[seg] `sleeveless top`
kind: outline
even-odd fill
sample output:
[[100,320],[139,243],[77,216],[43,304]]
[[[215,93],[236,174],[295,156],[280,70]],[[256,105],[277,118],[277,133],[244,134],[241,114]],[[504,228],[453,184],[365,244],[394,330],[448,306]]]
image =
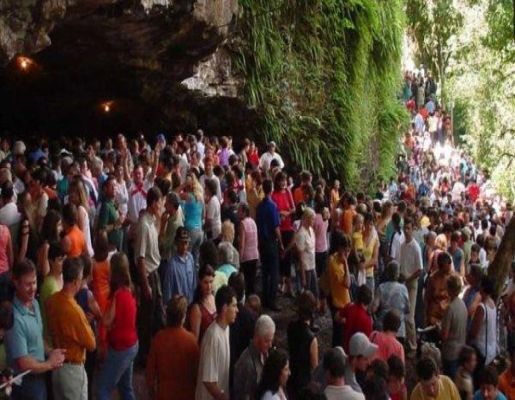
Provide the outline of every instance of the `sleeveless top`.
[[191,231],[198,231],[202,229],[202,222],[203,202],[197,200],[193,194],[188,194],[188,200],[182,203],[184,214],[184,227]]
[[489,364],[494,360],[497,355],[497,336],[496,332],[497,322],[497,317],[496,306],[492,309],[481,302],[478,307],[482,307],[485,312],[478,334],[474,340],[474,344],[485,358],[485,365]]
[[315,337],[309,326],[303,321],[298,320],[290,323],[287,330],[288,344],[290,356],[291,376],[288,383],[294,391],[298,393],[303,388],[309,384],[311,377],[310,354],[310,346]]
[[248,217],[242,221],[244,231],[245,241],[244,247],[241,254],[241,262],[244,262],[252,260],[257,260],[259,257],[258,248],[258,244],[257,227],[255,222],[252,218]]
[[212,313],[210,313],[208,309],[202,304],[198,303],[199,308],[201,313],[201,319],[199,335],[199,341],[198,341],[200,344],[204,334],[208,328],[215,319],[217,314],[216,311]]

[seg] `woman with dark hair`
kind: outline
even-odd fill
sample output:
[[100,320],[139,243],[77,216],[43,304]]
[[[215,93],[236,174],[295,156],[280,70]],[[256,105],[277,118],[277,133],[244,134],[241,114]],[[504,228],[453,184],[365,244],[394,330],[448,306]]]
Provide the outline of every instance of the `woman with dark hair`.
[[37,261],[38,277],[44,278],[49,273],[50,267],[48,259],[48,253],[51,243],[59,242],[61,240],[60,235],[62,231],[62,219],[60,213],[54,210],[48,210],[43,221],[41,236],[41,243],[37,252]]
[[255,221],[250,216],[250,209],[248,205],[243,202],[239,207],[239,217],[240,221],[239,234],[239,241],[240,261],[241,269],[245,277],[246,287],[246,294],[250,295],[255,293],[255,284],[257,265],[259,259],[258,242],[257,227]]
[[[294,230],[292,217],[295,212],[295,206],[292,195],[287,186],[287,176],[282,171],[276,174],[274,181],[274,190],[271,196],[272,200],[276,204],[280,214],[280,229],[282,242],[286,249],[294,237]],[[292,294],[291,279],[291,267],[292,261],[290,252],[286,252],[280,260],[280,271],[283,283],[283,291],[287,294]]]
[[481,302],[477,307],[473,318],[468,336],[468,341],[476,351],[478,359],[478,363],[474,375],[474,381],[478,382],[479,373],[484,367],[488,365],[494,360],[498,353],[497,330],[497,307],[492,297],[494,293],[494,283],[490,277],[486,276],[481,279],[480,291],[481,297]]
[[188,320],[189,324],[189,328],[199,343],[201,342],[203,335],[209,326],[216,318],[216,310],[215,299],[213,293],[213,282],[215,275],[214,269],[209,265],[205,265],[199,270],[198,277],[198,285],[195,291],[192,303],[190,307]]
[[400,273],[400,265],[395,261],[390,261],[387,265],[384,272],[385,282],[381,283],[377,288],[372,307],[372,311],[376,318],[376,330],[382,330],[382,323],[385,316],[390,310],[396,310],[400,319],[400,325],[396,336],[403,340],[406,336],[405,321],[409,314],[410,306],[408,292],[406,286],[398,282]]
[[107,400],[111,398],[112,391],[117,387],[122,400],[131,400],[135,399],[132,381],[133,369],[133,363],[138,351],[138,340],[136,328],[136,304],[129,269],[129,262],[127,256],[123,253],[115,253],[111,259],[111,272],[110,281],[111,305],[103,320],[108,330],[107,338],[108,344],[106,359],[99,373],[97,384],[97,400]]
[[335,316],[351,301],[350,296],[351,277],[347,260],[351,250],[351,242],[349,237],[345,235],[342,231],[336,230],[332,235],[331,240],[330,259],[329,257],[327,279],[329,282],[329,294],[331,310],[333,317],[333,338],[332,343],[333,347],[342,345],[343,332],[343,328],[342,324],[335,320]]
[[318,364],[318,341],[315,333],[311,330],[311,326],[317,306],[317,300],[313,294],[309,291],[304,291],[297,297],[298,319],[290,323],[287,330],[288,346],[289,352],[292,362],[292,376],[289,385],[289,391],[295,399],[302,389],[308,385],[311,379],[311,372]]
[[271,352],[265,362],[263,367],[262,376],[257,389],[256,399],[263,400],[286,400],[287,398],[285,392],[287,382],[290,375],[288,356],[286,352],[280,348]]

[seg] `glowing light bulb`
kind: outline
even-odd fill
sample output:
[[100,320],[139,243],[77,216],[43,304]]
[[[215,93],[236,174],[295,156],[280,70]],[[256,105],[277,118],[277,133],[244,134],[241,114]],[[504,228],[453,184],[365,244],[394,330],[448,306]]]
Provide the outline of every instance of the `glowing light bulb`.
[[17,58],[17,61],[18,65],[21,70],[26,71],[30,68],[33,63],[34,65],[34,61],[27,57],[21,56]]
[[105,112],[106,112],[106,113],[110,111],[110,107],[109,104],[105,104],[103,107]]

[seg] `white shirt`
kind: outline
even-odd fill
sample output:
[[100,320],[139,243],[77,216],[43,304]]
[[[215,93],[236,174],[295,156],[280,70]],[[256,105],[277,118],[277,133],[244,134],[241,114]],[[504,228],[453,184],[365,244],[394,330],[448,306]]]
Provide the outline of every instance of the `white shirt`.
[[217,196],[221,204],[222,200],[221,187],[219,178],[214,174],[210,175],[212,176],[208,176],[205,174],[200,177],[200,181],[201,185],[205,192],[205,181],[208,179],[214,180],[216,182],[217,190],[216,196]]
[[342,386],[338,386],[328,385],[324,391],[324,395],[326,396],[327,400],[365,400],[364,394],[354,391],[350,386],[346,385]]
[[206,388],[203,382],[216,382],[218,386],[224,393],[229,394],[229,378],[230,356],[229,333],[229,327],[223,328],[215,321],[207,329],[202,340],[200,351],[200,358],[197,383],[196,387],[195,400],[212,400],[212,397]]
[[212,196],[206,205],[206,220],[209,219],[210,223],[210,228],[212,235],[212,239],[218,238],[221,233],[221,229],[222,225],[221,220],[221,209],[220,202],[217,196]]
[[277,160],[280,169],[284,169],[284,163],[281,156],[277,153],[272,154],[268,151],[264,153],[263,153],[261,157],[260,158],[259,166],[262,170],[266,171],[270,169],[270,165],[273,159]]
[[422,270],[422,256],[420,246],[417,241],[413,238],[410,242],[405,242],[401,244],[399,262],[400,266],[400,272],[407,278],[414,274],[418,270]]
[[146,198],[148,190],[153,186],[153,181],[146,179],[143,182],[142,191],[138,190],[136,185],[133,183],[130,184],[128,191],[129,196],[128,203],[128,218],[132,225],[138,222],[140,211],[146,209]]
[[80,215],[80,220],[78,221],[83,223],[79,227],[82,232],[83,232],[86,244],[87,251],[89,256],[93,257],[94,253],[92,245],[91,235],[90,228],[90,222],[88,213],[83,206],[79,206],[78,211]]
[[15,203],[13,202],[9,202],[3,206],[0,210],[0,224],[5,225],[9,227],[18,223],[21,221],[21,216]]
[[400,233],[396,232],[394,232],[393,236],[392,236],[390,248],[389,247],[390,257],[391,257],[396,260],[399,261],[400,253],[400,248],[405,239],[402,229]]
[[303,226],[301,226],[295,235],[295,243],[301,259],[302,263],[307,271],[314,270],[315,268],[315,236],[314,231],[311,227],[307,229]]

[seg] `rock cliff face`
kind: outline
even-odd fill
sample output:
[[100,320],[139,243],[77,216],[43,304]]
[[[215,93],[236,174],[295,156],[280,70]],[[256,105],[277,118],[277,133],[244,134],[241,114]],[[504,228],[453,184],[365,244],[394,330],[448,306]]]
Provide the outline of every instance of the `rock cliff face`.
[[[140,122],[142,129],[152,130],[161,129],[193,129],[199,126],[216,131],[236,132],[248,128],[249,119],[248,112],[240,100],[241,79],[232,74],[230,45],[232,33],[238,14],[238,0],[0,0],[0,94],[2,98],[3,128],[16,129],[20,123],[27,129],[36,124],[42,130],[58,127],[71,128],[74,120],[85,130],[125,129],[134,131]],[[20,72],[13,61],[17,55],[27,55],[34,58],[35,64],[32,71]],[[110,118],[98,114],[98,105],[107,100],[114,101]],[[29,118],[13,118],[13,113],[29,114]]]

